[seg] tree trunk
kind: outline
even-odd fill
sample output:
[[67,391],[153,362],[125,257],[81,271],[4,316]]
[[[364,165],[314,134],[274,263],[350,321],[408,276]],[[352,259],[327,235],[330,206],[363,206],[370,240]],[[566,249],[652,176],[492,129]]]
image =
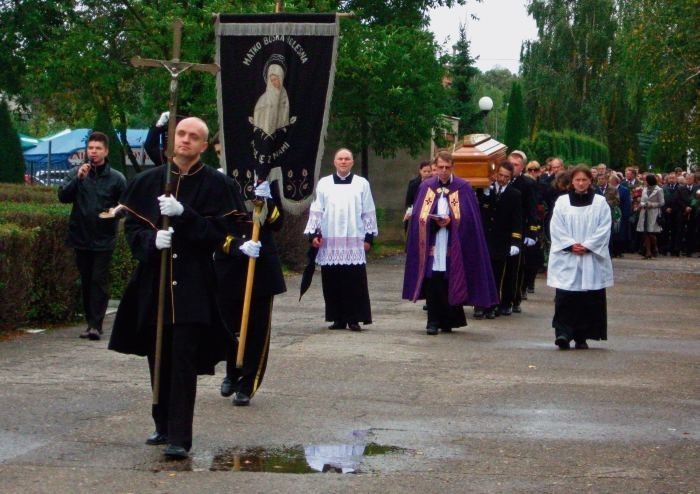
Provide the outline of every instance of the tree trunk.
[[361,123],[361,134],[362,132],[361,141],[361,174],[365,179],[369,180],[369,165],[368,160],[369,138],[369,125],[366,119],[363,119]]

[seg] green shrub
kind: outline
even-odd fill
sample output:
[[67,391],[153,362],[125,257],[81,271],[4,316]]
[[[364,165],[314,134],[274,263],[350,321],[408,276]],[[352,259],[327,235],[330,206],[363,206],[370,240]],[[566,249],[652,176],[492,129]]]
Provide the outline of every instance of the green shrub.
[[45,203],[57,203],[57,187],[31,186],[23,184],[14,184],[0,183],[0,202],[22,202]]
[[18,321],[23,321],[30,304],[30,294],[32,282],[33,253],[37,234],[36,229],[25,229],[16,224],[5,223],[0,225],[0,330],[13,329]]
[[523,140],[520,145],[522,149],[532,150],[532,155],[528,154],[528,158],[543,162],[549,157],[556,156],[561,158],[568,164],[585,163],[591,165],[595,165],[599,163],[608,163],[609,153],[606,145],[588,136],[568,130],[563,132],[539,131],[533,140]]
[[[57,203],[54,189],[53,194],[54,202],[20,202],[6,201],[0,202],[0,301],[15,301],[18,294],[22,294],[22,303],[11,306],[0,303],[0,328],[18,327],[23,324],[41,325],[74,321],[80,309],[79,276],[77,271],[73,249],[66,246],[65,242],[71,205]],[[120,298],[135,264],[120,228],[111,268],[112,280],[111,297]],[[18,192],[21,196],[25,191],[18,187]],[[5,194],[9,189],[5,186],[1,186]]]

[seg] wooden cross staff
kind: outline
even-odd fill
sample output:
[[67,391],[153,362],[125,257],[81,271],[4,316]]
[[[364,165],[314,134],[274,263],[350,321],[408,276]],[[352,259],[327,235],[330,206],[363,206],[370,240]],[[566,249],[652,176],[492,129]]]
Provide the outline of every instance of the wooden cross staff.
[[[138,56],[131,58],[131,64],[135,67],[147,67],[164,68],[170,73],[171,79],[169,91],[169,108],[168,137],[165,192],[166,197],[170,195],[172,191],[170,179],[174,154],[174,147],[177,109],[178,87],[178,77],[188,70],[206,72],[215,75],[219,72],[220,68],[217,64],[204,64],[184,62],[180,61],[183,22],[177,18],[172,24],[173,32],[172,60],[144,59]],[[167,270],[167,265],[170,249],[162,249],[161,259],[157,316],[156,339],[152,403],[156,406],[159,402],[164,316]],[[167,215],[162,218],[162,229],[168,230],[170,223],[170,219]]]

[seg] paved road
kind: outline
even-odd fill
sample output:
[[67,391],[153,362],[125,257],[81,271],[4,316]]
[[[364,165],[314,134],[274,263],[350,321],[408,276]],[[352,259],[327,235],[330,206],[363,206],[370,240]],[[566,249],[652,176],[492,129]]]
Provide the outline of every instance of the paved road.
[[[182,463],[163,462],[159,449],[142,444],[152,429],[146,361],[106,351],[106,341],[90,342],[76,338],[82,327],[62,328],[18,337],[0,343],[0,493],[158,492],[300,492],[655,492],[694,493],[700,484],[700,338],[700,259],[615,260],[616,286],[609,291],[609,342],[592,342],[590,350],[562,352],[554,348],[551,322],[553,293],[540,279],[522,314],[490,321],[470,321],[467,328],[435,337],[424,335],[425,316],[420,306],[401,301],[402,258],[388,258],[368,266],[375,323],[362,333],[325,330],[318,278],[301,303],[297,303],[299,276],[288,278],[289,292],[276,300],[271,358],[265,382],[249,408],[236,408],[217,394],[221,375],[200,378],[192,459]],[[308,464],[332,463],[329,452],[364,454],[341,463],[358,474],[302,474],[269,472],[312,471]]]

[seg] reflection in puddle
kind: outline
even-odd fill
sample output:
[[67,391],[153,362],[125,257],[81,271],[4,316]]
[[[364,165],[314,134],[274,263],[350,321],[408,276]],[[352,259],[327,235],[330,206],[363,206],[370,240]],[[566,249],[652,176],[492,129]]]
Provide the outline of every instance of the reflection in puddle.
[[380,445],[376,443],[362,444],[354,444],[300,445],[290,447],[274,448],[250,448],[227,451],[214,456],[209,470],[216,471],[240,471],[290,473],[301,474],[321,472],[326,473],[360,473],[360,464],[363,456],[372,456],[404,453],[405,449],[393,446]]

